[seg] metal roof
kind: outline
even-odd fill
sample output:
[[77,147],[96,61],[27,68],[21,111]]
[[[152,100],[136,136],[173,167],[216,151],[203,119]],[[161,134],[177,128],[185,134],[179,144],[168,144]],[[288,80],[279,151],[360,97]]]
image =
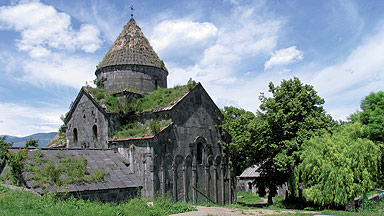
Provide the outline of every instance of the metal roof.
[[238,177],[243,178],[256,178],[260,177],[260,172],[259,172],[256,170],[260,167],[255,165],[250,167],[249,167]]

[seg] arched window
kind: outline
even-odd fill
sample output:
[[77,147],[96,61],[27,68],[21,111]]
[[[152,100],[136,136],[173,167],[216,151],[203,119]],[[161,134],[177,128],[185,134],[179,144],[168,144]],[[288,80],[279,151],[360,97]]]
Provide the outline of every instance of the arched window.
[[98,138],[97,133],[97,126],[95,125],[94,124],[92,128],[93,134],[93,141],[96,142],[97,142]]
[[73,141],[76,145],[78,141],[78,135],[77,128],[74,128],[73,131]]
[[197,162],[198,164],[202,164],[203,160],[202,161],[203,157],[203,144],[199,142],[197,145]]

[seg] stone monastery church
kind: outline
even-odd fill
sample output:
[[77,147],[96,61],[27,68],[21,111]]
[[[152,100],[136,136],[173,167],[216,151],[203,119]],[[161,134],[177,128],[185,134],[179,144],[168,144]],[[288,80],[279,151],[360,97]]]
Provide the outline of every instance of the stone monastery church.
[[[65,118],[66,149],[78,149],[91,155],[102,149],[112,150],[121,157],[131,178],[137,179],[128,187],[134,188],[138,186],[142,187],[141,193],[145,197],[153,197],[157,194],[169,194],[175,200],[192,200],[197,191],[217,203],[225,204],[234,202],[235,192],[233,178],[230,169],[229,156],[224,144],[230,140],[229,135],[221,129],[223,115],[200,83],[190,82],[186,85],[167,89],[167,82],[168,70],[153,49],[133,18],[124,27],[120,34],[97,67],[95,72],[97,88],[86,86],[82,88]],[[108,162],[108,158],[100,158],[101,162]],[[120,179],[124,176],[116,174]]]

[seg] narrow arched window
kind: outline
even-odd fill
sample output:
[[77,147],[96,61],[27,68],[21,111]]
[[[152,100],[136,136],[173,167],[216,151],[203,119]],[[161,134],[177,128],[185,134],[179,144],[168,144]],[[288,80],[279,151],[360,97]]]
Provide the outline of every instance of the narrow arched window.
[[97,134],[97,126],[95,125],[94,124],[92,128],[93,134],[93,141],[96,142],[97,142],[98,139]]
[[77,128],[74,128],[73,131],[73,141],[76,145],[78,141],[78,135]]
[[203,144],[199,142],[197,145],[197,162],[198,164],[202,164],[203,160]]

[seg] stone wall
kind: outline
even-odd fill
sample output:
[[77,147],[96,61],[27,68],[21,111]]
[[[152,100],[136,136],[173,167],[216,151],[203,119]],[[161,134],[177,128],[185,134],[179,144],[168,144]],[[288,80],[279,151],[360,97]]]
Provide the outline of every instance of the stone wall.
[[67,148],[107,148],[107,140],[109,132],[108,124],[108,120],[102,112],[91,100],[88,95],[84,93],[80,93],[80,98],[77,104],[73,105],[78,107],[74,110],[70,119],[67,123],[67,129],[66,133],[67,141]]
[[76,198],[87,200],[105,202],[109,202],[118,203],[126,201],[129,199],[136,197],[138,188],[122,188],[124,189],[103,190],[84,191],[78,192],[73,192],[67,193],[64,199],[73,196]]
[[128,142],[124,143],[120,143],[117,147],[119,153],[123,155],[127,160],[129,164],[128,168],[129,168],[131,173],[135,175],[141,182],[143,186],[142,193],[143,197],[150,197],[150,198],[154,197],[153,180],[153,170],[152,149],[153,151],[152,144],[153,146],[152,140],[138,140],[133,144]]
[[118,144],[119,151],[131,162],[130,166],[132,170],[144,182],[143,194],[147,197],[153,197],[156,193],[169,194],[175,200],[185,200],[189,201],[193,199],[192,186],[197,188],[218,203],[223,204],[234,202],[235,195],[227,156],[223,149],[223,140],[220,134],[219,126],[222,118],[220,111],[206,93],[204,89],[200,85],[195,88],[179,103],[169,111],[147,114],[142,117],[141,122],[147,122],[154,119],[169,119],[175,123],[153,138],[147,139],[134,139],[125,141]]
[[156,87],[167,88],[167,77],[168,73],[164,70],[155,67],[139,65],[121,65],[117,66],[112,66],[100,69],[96,72],[97,80],[104,79],[104,88],[109,91],[118,89],[124,87],[128,87],[140,90],[144,92],[150,92],[158,88]]

